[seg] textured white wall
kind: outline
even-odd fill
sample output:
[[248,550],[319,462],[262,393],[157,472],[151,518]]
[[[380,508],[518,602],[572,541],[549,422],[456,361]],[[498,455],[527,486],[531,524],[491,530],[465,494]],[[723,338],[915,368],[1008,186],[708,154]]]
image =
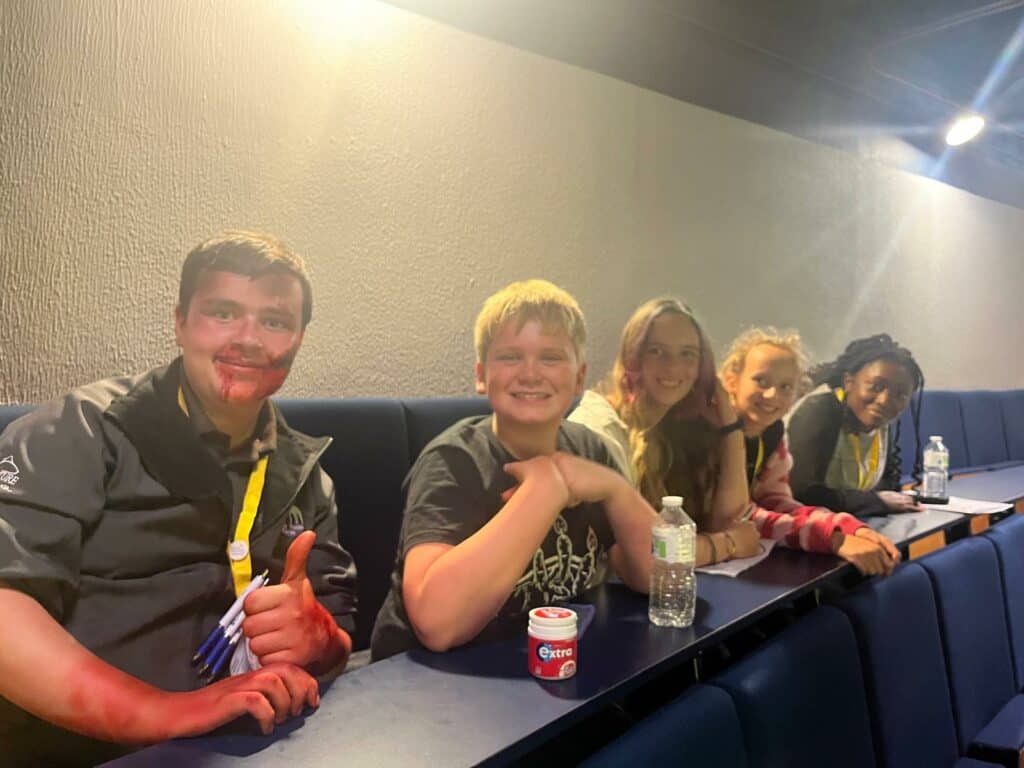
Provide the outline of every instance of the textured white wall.
[[916,177],[452,29],[386,5],[352,0],[169,1],[85,0],[40,3],[0,0],[0,400],[34,402],[96,377],[158,365],[174,354],[171,318],[180,261],[191,245],[227,225],[277,232],[307,258],[314,271],[316,313],[286,395],[400,395],[468,393],[472,380],[471,322],[485,295],[514,278],[546,276],[577,294],[590,320],[592,378],[608,368],[622,323],[636,304],[655,294],[674,292],[695,306],[720,346],[747,323],[769,322],[800,327],[819,356],[833,355],[851,336],[885,329],[916,351],[932,386],[1024,387],[1019,307],[1024,212]]

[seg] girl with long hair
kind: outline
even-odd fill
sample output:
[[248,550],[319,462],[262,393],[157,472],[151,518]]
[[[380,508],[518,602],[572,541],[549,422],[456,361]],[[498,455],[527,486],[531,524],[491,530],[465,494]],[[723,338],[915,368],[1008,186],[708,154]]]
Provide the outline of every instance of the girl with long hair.
[[703,565],[759,552],[758,533],[752,524],[740,520],[749,503],[744,464],[744,443],[736,413],[715,374],[714,358],[706,335],[689,308],[672,298],[651,299],[635,311],[623,330],[619,352],[611,373],[599,391],[588,390],[569,419],[584,424],[603,436],[620,469],[656,509],[663,495],[683,495],[685,509],[698,527],[697,565]]

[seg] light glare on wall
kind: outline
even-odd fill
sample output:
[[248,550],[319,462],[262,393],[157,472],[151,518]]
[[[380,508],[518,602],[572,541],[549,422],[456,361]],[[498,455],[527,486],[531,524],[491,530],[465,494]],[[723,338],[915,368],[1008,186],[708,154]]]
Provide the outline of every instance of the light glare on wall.
[[946,137],[946,143],[950,146],[959,146],[969,141],[974,138],[981,132],[985,125],[985,119],[978,115],[962,115],[953,122],[948,131]]
[[329,45],[335,45],[374,37],[384,22],[386,15],[379,4],[370,0],[293,0],[291,7],[295,16],[311,29],[320,41]]

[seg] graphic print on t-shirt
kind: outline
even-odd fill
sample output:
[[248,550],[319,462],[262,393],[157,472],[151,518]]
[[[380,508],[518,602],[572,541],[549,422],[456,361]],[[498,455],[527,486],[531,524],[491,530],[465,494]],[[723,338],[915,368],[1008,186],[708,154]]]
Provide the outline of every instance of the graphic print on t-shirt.
[[555,553],[547,556],[542,545],[534,554],[531,567],[517,583],[507,606],[511,607],[521,600],[518,610],[524,611],[533,607],[574,600],[584,589],[591,587],[598,560],[599,539],[592,527],[587,525],[586,551],[578,554],[573,551],[573,541],[569,534],[567,523],[561,512],[555,520],[553,527],[555,535]]

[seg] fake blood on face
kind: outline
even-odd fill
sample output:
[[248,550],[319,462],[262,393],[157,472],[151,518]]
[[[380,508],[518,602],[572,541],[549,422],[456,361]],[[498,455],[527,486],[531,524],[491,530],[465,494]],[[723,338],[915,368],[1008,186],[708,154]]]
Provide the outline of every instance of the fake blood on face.
[[236,354],[230,348],[216,355],[214,365],[219,381],[219,391],[221,399],[226,402],[243,403],[257,403],[272,395],[282,386],[288,375],[295,352],[287,354],[276,360],[268,358],[264,361],[256,362]]
[[182,350],[185,373],[190,385],[211,415],[227,406],[258,405],[282,386],[303,338],[302,322],[303,296],[298,279],[291,275],[274,273],[255,278],[223,271],[211,271],[203,275],[185,313],[178,309],[175,328],[177,341]]

